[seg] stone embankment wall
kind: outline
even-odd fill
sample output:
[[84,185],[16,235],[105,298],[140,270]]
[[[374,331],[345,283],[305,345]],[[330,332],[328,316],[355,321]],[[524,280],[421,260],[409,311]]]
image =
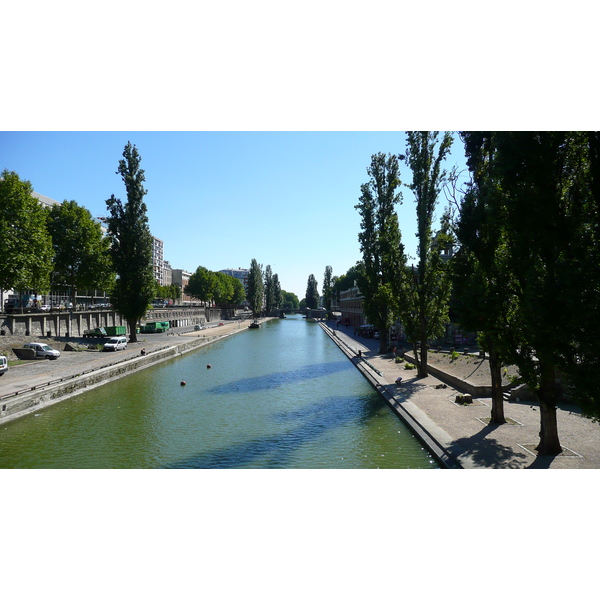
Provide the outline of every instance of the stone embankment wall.
[[92,389],[113,380],[191,351],[197,348],[246,329],[238,329],[227,334],[191,339],[190,341],[152,351],[147,354],[119,360],[108,366],[94,368],[87,372],[69,376],[30,388],[3,398],[0,402],[0,423],[8,422],[76,395],[86,390]]
[[[64,311],[48,313],[31,313],[20,315],[6,315],[0,318],[0,329],[3,335],[22,335],[60,337],[81,337],[85,330],[97,327],[120,326],[127,325],[125,320],[117,311],[105,310],[94,310],[92,311]],[[221,319],[221,310],[201,307],[177,307],[169,309],[149,310],[142,322],[169,321],[172,327],[182,327],[191,326],[209,321],[215,321]]]

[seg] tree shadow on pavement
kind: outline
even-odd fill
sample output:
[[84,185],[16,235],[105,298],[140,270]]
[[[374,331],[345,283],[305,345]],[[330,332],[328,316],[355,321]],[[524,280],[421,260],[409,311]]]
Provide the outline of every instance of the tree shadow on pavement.
[[497,425],[491,424],[486,426],[476,434],[470,437],[464,437],[453,441],[448,448],[448,452],[459,459],[470,459],[476,467],[485,468],[511,468],[515,469],[524,467],[524,462],[528,457],[525,453],[517,452],[510,446],[504,445],[493,439],[488,439],[488,436],[499,427],[505,427],[509,425]]

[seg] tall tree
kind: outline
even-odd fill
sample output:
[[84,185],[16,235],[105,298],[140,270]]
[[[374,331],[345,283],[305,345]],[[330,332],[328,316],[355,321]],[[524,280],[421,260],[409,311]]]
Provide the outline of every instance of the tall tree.
[[273,296],[274,306],[278,308],[281,306],[282,299],[281,288],[278,275],[276,272],[273,276]]
[[306,307],[310,309],[314,309],[318,308],[320,302],[320,298],[318,290],[318,284],[315,276],[312,274],[308,276],[306,293],[305,297],[306,301]]
[[49,209],[48,229],[51,235],[54,252],[53,265],[53,286],[70,289],[72,305],[75,306],[77,290],[82,289],[88,290],[97,289],[103,290],[112,288],[114,277],[110,255],[110,239],[103,235],[100,224],[94,221],[90,211],[73,201],[65,201],[61,204],[55,205]]
[[[589,197],[590,183],[587,177],[587,134],[574,132],[493,132],[495,151],[494,172],[504,195],[501,200],[506,208],[508,262],[515,281],[515,293],[518,300],[517,309],[507,333],[510,337],[511,361],[518,366],[520,374],[537,396],[540,404],[540,442],[537,447],[538,454],[555,455],[561,452],[555,407],[562,393],[556,384],[558,368],[575,355],[573,329],[577,327],[587,329],[585,321],[579,321],[587,311],[580,301],[578,292],[583,288],[576,281],[589,275],[579,270],[576,258],[589,225],[582,226],[582,215],[586,210],[584,204]],[[573,311],[579,314],[574,319]]]
[[123,158],[119,162],[117,174],[120,174],[125,185],[128,201],[124,204],[113,195],[106,201],[109,214],[107,219],[108,233],[111,240],[111,254],[117,278],[111,297],[114,306],[126,319],[129,327],[131,343],[137,341],[136,328],[138,321],[143,317],[154,294],[154,281],[152,265],[152,238],[148,224],[147,209],[144,200],[147,190],[142,186],[145,179],[144,171],[140,167],[141,158],[136,147],[128,142],[123,153]]
[[51,238],[46,228],[47,214],[36,198],[32,196],[33,188],[29,181],[21,180],[16,173],[4,170],[0,179],[0,254],[3,258],[0,262],[0,289],[31,290],[38,292],[48,291],[50,284],[51,262],[53,253]]
[[263,307],[264,299],[264,290],[262,266],[253,257],[248,274],[247,295],[247,299],[253,312],[253,316],[255,319],[259,317]]
[[[428,340],[441,335],[448,320],[448,311],[450,292],[450,280],[447,266],[441,256],[441,252],[451,241],[449,235],[449,219],[444,219],[440,230],[434,234],[433,221],[440,193],[447,179],[447,174],[442,168],[442,163],[450,150],[453,136],[448,132],[444,133],[437,149],[439,132],[421,132],[407,132],[407,148],[405,160],[412,173],[412,182],[407,186],[413,191],[416,201],[418,249],[418,263],[416,269],[411,269],[405,279],[406,285],[401,306],[401,316],[407,330],[412,336],[414,344],[419,377],[427,377],[427,348]],[[417,339],[420,344],[420,358],[416,348]]]
[[281,293],[282,298],[282,302],[281,307],[284,309],[297,309],[300,307],[300,303],[299,299],[295,293],[289,292],[282,290]]
[[233,292],[230,301],[233,306],[238,306],[242,304],[246,298],[246,293],[243,284],[238,278],[232,277],[233,281],[232,282]]
[[502,378],[503,356],[507,356],[503,345],[507,340],[507,329],[515,309],[514,283],[507,261],[506,217],[504,207],[494,196],[500,193],[498,182],[493,176],[494,152],[490,136],[479,132],[462,132],[460,137],[464,141],[468,167],[471,173],[471,182],[462,202],[459,219],[455,230],[459,247],[453,262],[453,288],[454,308],[461,326],[468,331],[477,332],[480,346],[488,353],[492,387],[491,424],[505,424]]
[[324,300],[324,307],[329,311],[331,310],[333,294],[332,267],[328,265],[325,268],[322,292]]
[[398,308],[398,297],[406,259],[400,233],[395,206],[401,202],[402,196],[398,189],[401,183],[399,176],[399,165],[397,156],[378,153],[371,156],[371,165],[366,169],[371,181],[361,185],[361,195],[358,203],[355,207],[361,216],[361,230],[358,236],[363,257],[359,279],[359,285],[364,298],[363,309],[369,323],[376,327],[380,334],[380,352],[385,352],[389,346],[389,331]]
[[265,269],[264,278],[265,307],[267,315],[270,314],[271,310],[275,307],[275,299],[274,278],[271,266],[267,265]]
[[215,273],[202,266],[198,266],[196,270],[189,278],[188,283],[184,289],[185,293],[205,303],[212,303],[215,295],[217,284],[217,279]]

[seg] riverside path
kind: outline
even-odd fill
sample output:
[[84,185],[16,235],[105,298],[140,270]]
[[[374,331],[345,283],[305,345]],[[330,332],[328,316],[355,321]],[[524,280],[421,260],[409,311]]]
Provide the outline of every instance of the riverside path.
[[[424,379],[416,378],[416,370],[405,370],[403,364],[396,364],[392,354],[379,354],[379,341],[355,336],[352,328],[337,327],[334,321],[321,323],[340,347],[350,349],[356,355],[360,351],[367,363],[365,370],[384,394],[391,398],[390,404],[396,403],[409,412],[435,441],[430,450],[445,454],[450,466],[457,463],[463,468],[556,469],[575,469],[600,468],[600,424],[582,416],[580,409],[572,404],[559,404],[557,414],[559,435],[563,453],[555,457],[538,456],[534,449],[539,439],[540,416],[538,404],[528,402],[506,401],[505,416],[510,422],[499,426],[488,424],[491,411],[491,398],[473,398],[473,405],[460,405],[454,402],[459,391],[449,386],[442,387],[442,382],[431,375]],[[399,376],[403,378],[401,387],[394,383]]]

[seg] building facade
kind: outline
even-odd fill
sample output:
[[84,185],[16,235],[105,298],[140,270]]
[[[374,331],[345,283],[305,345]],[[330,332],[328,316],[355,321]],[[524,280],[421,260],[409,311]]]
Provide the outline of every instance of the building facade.
[[184,290],[188,283],[192,273],[182,269],[171,269],[172,277],[172,283],[180,286],[182,291],[181,299],[181,303],[185,305],[186,304],[196,303],[197,301],[193,299],[190,295],[185,294]]
[[223,269],[218,272],[234,277],[242,282],[245,291],[247,292],[248,278],[249,269],[242,269],[241,267],[237,269]]
[[363,312],[363,296],[358,286],[353,286],[347,290],[340,292],[339,309],[342,321],[348,323],[355,328],[365,324],[365,320]]
[[164,242],[158,238],[153,236],[152,260],[153,272],[154,277],[160,286],[165,285],[164,280]]

